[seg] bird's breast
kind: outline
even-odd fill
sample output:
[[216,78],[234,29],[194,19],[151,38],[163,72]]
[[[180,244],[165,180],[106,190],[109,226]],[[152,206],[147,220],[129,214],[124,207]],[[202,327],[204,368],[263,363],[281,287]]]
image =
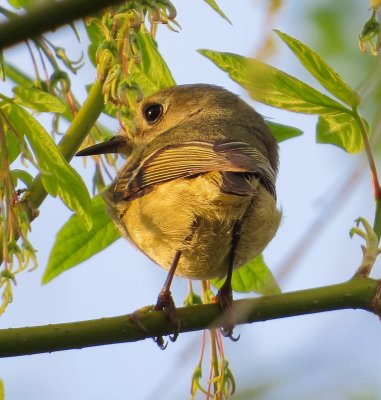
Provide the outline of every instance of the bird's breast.
[[[220,189],[221,177],[219,173],[209,173],[189,179],[178,179],[160,184],[148,193],[127,203],[123,214],[119,216],[118,224],[123,226],[126,236],[130,240],[149,257],[163,268],[168,269],[177,250],[183,251],[175,274],[191,279],[208,279],[225,275],[227,270],[232,241],[233,226],[236,221],[241,221],[243,217],[248,218],[251,226],[256,219],[254,209],[250,211],[254,203],[259,203],[256,197],[268,194],[273,204],[272,208],[276,211],[275,202],[271,196],[257,181],[253,182],[253,196],[239,196],[223,193]],[[261,240],[255,239],[250,234],[250,243],[246,240],[243,247],[238,245],[237,254],[240,265],[248,259],[254,253],[258,254],[270,239],[262,246]],[[253,228],[243,221],[241,222],[246,231]],[[262,214],[268,214],[267,210],[260,210]],[[263,228],[264,221],[260,220],[259,225]]]

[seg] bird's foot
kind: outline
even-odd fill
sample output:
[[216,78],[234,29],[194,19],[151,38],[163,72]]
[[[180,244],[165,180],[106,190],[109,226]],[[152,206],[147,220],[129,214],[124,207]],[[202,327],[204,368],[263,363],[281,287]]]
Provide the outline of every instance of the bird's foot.
[[[176,341],[179,334],[180,327],[180,323],[177,312],[176,307],[174,302],[170,291],[164,288],[159,294],[157,302],[153,309],[155,311],[164,311],[167,315],[173,327],[174,332],[173,335],[169,335],[169,339],[173,342]],[[162,336],[158,336],[153,338],[155,342],[159,347],[159,348],[163,350],[167,347],[167,343],[165,343]]]
[[232,308],[233,303],[232,288],[230,284],[226,285],[224,284],[219,290],[216,296],[218,302],[223,313],[224,321],[220,331],[223,336],[228,337],[233,341],[238,341],[240,337],[239,334],[236,338],[233,334],[233,330],[235,326],[235,320],[233,312],[233,306]]

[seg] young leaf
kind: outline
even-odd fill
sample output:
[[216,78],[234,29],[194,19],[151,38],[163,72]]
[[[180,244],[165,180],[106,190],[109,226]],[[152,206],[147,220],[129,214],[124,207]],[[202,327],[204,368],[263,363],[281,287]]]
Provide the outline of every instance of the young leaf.
[[12,131],[6,128],[5,139],[6,139],[7,151],[8,160],[9,164],[12,164],[17,158],[20,154],[21,150],[20,144],[19,142]]
[[[7,78],[8,78],[18,85],[26,87],[33,87],[34,81],[32,78],[16,67],[10,64],[5,64]],[[112,135],[112,133],[102,126],[98,121],[96,125],[97,129],[92,130],[94,137],[102,139],[106,139]],[[65,105],[65,111],[61,113],[60,117],[64,118],[66,120],[71,122],[73,120],[73,116],[69,108]],[[91,85],[86,85],[86,89],[90,92]],[[63,105],[65,103],[63,99],[61,99]]]
[[15,8],[23,8],[29,5],[30,4],[30,0],[8,0],[8,3],[14,7]]
[[271,106],[295,112],[299,112],[309,114],[330,114],[339,112],[350,112],[342,104],[338,102],[288,74],[257,60],[251,59],[232,53],[225,53],[204,49],[198,51],[203,55],[208,58],[224,71],[228,73],[231,78],[249,91],[251,97],[256,100]]
[[119,238],[120,234],[106,211],[104,202],[100,195],[93,198],[89,213],[92,221],[92,229],[86,230],[80,218],[75,214],[65,223],[57,234],[55,243],[51,251],[47,266],[42,279],[42,283],[46,284],[61,273],[81,263],[99,252],[111,244]]
[[39,112],[43,112],[64,113],[66,110],[66,106],[61,100],[50,94],[41,90],[34,88],[29,88],[18,86],[13,89],[15,96],[15,102],[33,110]]
[[156,44],[151,35],[148,32],[142,31],[136,35],[137,41],[141,54],[141,63],[135,66],[132,74],[127,77],[127,81],[137,83],[144,93],[145,97],[164,88],[175,85],[175,81],[165,61],[159,52]]
[[87,23],[85,23],[85,26],[88,37],[90,41],[90,43],[88,47],[88,52],[89,58],[93,65],[96,66],[96,52],[98,48],[98,47],[105,39],[104,31],[102,29],[94,20],[91,20]]
[[67,162],[64,158],[51,137],[35,118],[19,106],[13,103],[4,103],[1,107],[15,130],[26,136],[38,161],[38,165],[43,173],[42,178],[42,182],[47,192],[53,196],[59,196],[70,209],[78,213],[87,227],[91,228],[91,219],[88,214],[88,210],[90,206],[91,202],[87,189],[82,179],[79,175]]
[[267,120],[265,120],[266,123],[269,127],[272,132],[273,135],[278,142],[280,142],[299,136],[303,134],[303,131],[297,128],[291,126],[275,123],[271,121]]
[[216,65],[229,74],[231,78],[247,89],[253,98],[266,104],[291,111],[320,115],[317,131],[317,141],[321,143],[328,143],[336,145],[351,153],[361,151],[363,145],[358,125],[352,116],[352,110],[331,98],[323,94],[295,78],[266,64],[231,53],[221,53],[209,50],[200,50],[201,53],[213,61]]
[[[269,295],[278,294],[281,292],[279,286],[276,281],[270,270],[267,266],[263,259],[263,255],[261,254],[243,266],[237,269],[233,272],[232,283],[233,290],[237,292],[255,292],[264,295]],[[224,282],[224,278],[220,280],[213,280],[212,284],[218,288],[220,288]]]
[[203,0],[215,11],[224,19],[231,24],[231,22],[225,14],[218,5],[215,0]]
[[314,76],[316,80],[334,96],[350,106],[351,107],[357,107],[361,100],[360,96],[348,85],[343,80],[340,75],[333,70],[320,56],[298,40],[278,30],[274,30],[278,35],[287,45],[296,56],[304,67]]
[[4,59],[3,56],[3,52],[4,51],[0,50],[0,80],[4,81],[6,80],[5,65]]
[[363,142],[359,126],[358,124],[352,116],[346,113],[336,113],[338,114],[320,116],[318,120],[317,129],[317,143],[327,143],[337,145],[349,153],[357,153],[363,149]]
[[18,85],[26,87],[31,87],[33,84],[33,79],[20,69],[13,65],[8,63],[5,63],[5,71],[7,78],[11,79],[12,81]]
[[15,169],[11,171],[11,175],[13,179],[14,185],[17,186],[18,184],[18,180],[20,180],[29,188],[33,181],[33,177],[27,171],[18,169]]

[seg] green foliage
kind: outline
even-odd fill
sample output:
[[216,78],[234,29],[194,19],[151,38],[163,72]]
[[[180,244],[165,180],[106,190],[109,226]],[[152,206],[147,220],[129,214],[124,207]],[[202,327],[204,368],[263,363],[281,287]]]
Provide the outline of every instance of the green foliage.
[[290,126],[277,123],[276,123],[272,121],[266,120],[266,123],[272,131],[273,135],[278,142],[281,142],[302,135],[303,133],[300,129]]
[[321,57],[298,40],[280,31],[276,30],[275,31],[278,35],[287,45],[297,57],[301,64],[311,73],[314,78],[334,96],[342,101],[351,107],[357,107],[360,103],[361,100],[359,95],[343,81],[340,75],[333,70]]
[[8,3],[15,8],[20,9],[18,8],[23,8],[27,7],[30,3],[30,0],[8,0]]
[[229,74],[232,79],[248,90],[251,97],[256,100],[265,104],[290,111],[311,114],[329,114],[340,111],[341,112],[346,111],[345,107],[339,103],[296,78],[273,67],[256,60],[230,53],[225,53],[209,50],[199,50],[200,53],[208,58],[212,61],[220,68]]
[[350,153],[356,153],[362,149],[363,145],[360,128],[353,116],[347,113],[338,113],[336,114],[320,116],[318,122],[316,129],[316,138],[318,143],[323,143],[334,144],[345,149]]
[[224,19],[231,24],[231,22],[224,12],[221,9],[218,5],[215,0],[204,0],[206,3]]
[[105,208],[105,203],[99,194],[92,199],[92,201],[89,212],[89,216],[92,222],[92,228],[88,230],[77,215],[73,215],[62,227],[56,236],[56,240],[51,252],[46,270],[45,270],[42,281],[44,285],[63,272],[83,262],[104,249],[118,239],[121,235],[108,215]]
[[144,31],[140,31],[136,36],[137,43],[140,51],[142,62],[138,64],[132,73],[128,76],[127,81],[131,85],[136,84],[140,87],[144,94],[144,96],[148,96],[155,92],[170,86],[175,85],[175,81],[165,61],[158,50],[156,42],[148,32]]
[[[268,295],[279,294],[281,291],[271,271],[264,261],[262,253],[248,263],[234,271],[232,279],[232,286],[234,291],[239,292],[255,292],[264,295]],[[213,280],[212,284],[218,288],[219,288],[223,285],[225,278],[218,280]]]
[[1,109],[6,115],[15,130],[21,135],[25,135],[29,142],[37,159],[38,165],[42,174],[42,181],[47,192],[53,196],[59,196],[66,205],[72,210],[77,212],[87,227],[91,227],[91,220],[88,215],[88,211],[91,201],[86,187],[81,177],[67,162],[64,158],[51,137],[38,121],[22,108],[14,103],[7,102],[1,105]]
[[13,179],[15,186],[19,185],[18,184],[18,180],[19,180],[25,184],[28,189],[31,185],[33,181],[33,176],[26,171],[24,170],[19,169],[15,169],[11,171],[11,175]]
[[355,153],[363,150],[363,139],[360,127],[356,120],[357,108],[360,102],[360,96],[345,83],[338,73],[333,70],[323,59],[301,42],[282,32],[276,31],[279,36],[288,46],[297,57],[300,62],[323,87],[334,97],[346,104],[346,105],[322,93],[296,78],[284,72],[257,60],[244,57],[236,54],[219,52],[205,49],[198,51],[203,55],[208,58],[224,71],[235,81],[248,90],[252,98],[267,105],[295,112],[320,115],[316,133],[317,142],[332,144],[340,147],[349,153]]
[[[110,20],[118,21],[121,33],[127,30],[127,37],[121,40],[110,27],[113,23],[94,18],[90,19],[86,27],[90,42],[88,49],[89,57],[97,69],[97,74],[104,82],[103,92],[106,105],[105,112],[113,117],[119,116],[120,122],[125,128],[131,126],[135,105],[140,99],[168,86],[173,86],[175,82],[168,67],[157,48],[157,44],[152,36],[146,29],[144,24],[141,26],[135,22],[133,30],[125,19],[128,13],[115,14]],[[143,18],[135,9],[137,19]]]
[[33,84],[33,80],[25,73],[15,66],[8,63],[6,64],[5,65],[5,70],[7,78],[11,80],[18,85],[19,85],[25,88],[31,87]]
[[90,43],[88,47],[88,55],[90,60],[94,67],[97,63],[96,60],[96,53],[98,49],[98,48],[105,39],[104,31],[103,31],[101,27],[97,22],[96,24],[96,20],[89,20],[85,25],[86,30]]
[[43,112],[62,113],[66,111],[66,106],[61,100],[54,96],[44,91],[34,88],[30,88],[22,86],[17,86],[12,89],[15,95],[15,102],[26,107],[38,112]]
[[12,132],[8,129],[6,129],[6,134],[5,136],[7,148],[7,155],[9,164],[12,164],[18,157],[20,155],[21,149],[19,140],[16,137],[13,132]]

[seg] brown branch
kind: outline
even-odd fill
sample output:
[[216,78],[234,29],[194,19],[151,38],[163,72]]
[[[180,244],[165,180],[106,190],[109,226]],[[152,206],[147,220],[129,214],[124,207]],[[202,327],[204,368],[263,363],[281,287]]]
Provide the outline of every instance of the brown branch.
[[0,25],[0,50],[12,46],[18,43],[37,36],[47,31],[54,30],[59,27],[86,16],[94,14],[109,6],[116,4],[121,3],[121,0],[64,0],[62,1],[52,1],[44,3],[43,6],[37,6],[31,7],[26,14],[13,18],[6,22]]

